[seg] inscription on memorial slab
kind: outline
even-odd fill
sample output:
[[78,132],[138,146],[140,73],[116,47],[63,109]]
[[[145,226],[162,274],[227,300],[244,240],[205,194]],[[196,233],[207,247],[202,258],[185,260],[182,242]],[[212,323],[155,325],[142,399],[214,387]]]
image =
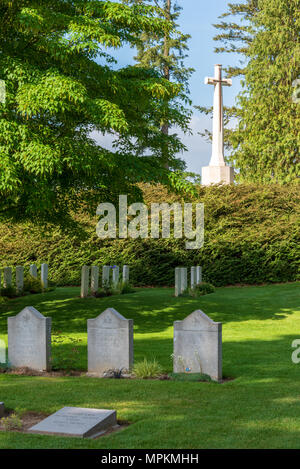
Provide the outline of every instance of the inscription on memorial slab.
[[94,409],[71,407],[64,407],[55,413],[29,429],[29,432],[34,433],[51,434],[55,435],[81,437],[82,438],[91,438],[96,437],[107,430],[117,425],[116,411],[104,409]]
[[97,318],[88,320],[88,369],[89,373],[95,373],[102,374],[106,371],[112,369],[118,369],[131,370],[133,363],[133,320],[128,320],[112,308],[108,308],[101,314]]
[[206,315],[200,309],[187,316],[183,321],[174,321],[174,352],[173,356],[174,362],[174,373],[186,372],[195,373],[201,373],[209,375],[212,379],[218,381],[222,379],[222,323],[215,322]]
[[8,318],[8,360],[12,367],[18,368],[21,367],[27,367],[36,370],[50,370],[51,340],[51,318],[45,317],[34,308],[30,306],[23,309],[17,316]]

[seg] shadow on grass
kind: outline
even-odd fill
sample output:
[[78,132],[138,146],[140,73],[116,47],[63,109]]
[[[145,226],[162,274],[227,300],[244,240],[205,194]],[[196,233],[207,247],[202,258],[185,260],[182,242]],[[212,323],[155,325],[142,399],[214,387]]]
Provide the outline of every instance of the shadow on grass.
[[0,321],[0,333],[5,333],[7,317],[16,314],[26,306],[33,306],[43,314],[52,317],[54,329],[66,332],[86,332],[86,323],[87,319],[96,317],[108,307],[113,307],[127,318],[133,319],[136,332],[145,334],[161,332],[173,326],[174,320],[181,320],[196,309],[201,309],[214,320],[224,323],[257,320],[263,321],[268,319],[281,320],[300,307],[299,294],[300,283],[273,285],[259,287],[237,288],[219,288],[215,293],[198,298],[174,298],[173,289],[142,289],[133,294],[115,296],[107,298],[95,298],[79,299],[79,288],[73,287],[59,288],[52,292],[30,296],[13,300],[1,306]]

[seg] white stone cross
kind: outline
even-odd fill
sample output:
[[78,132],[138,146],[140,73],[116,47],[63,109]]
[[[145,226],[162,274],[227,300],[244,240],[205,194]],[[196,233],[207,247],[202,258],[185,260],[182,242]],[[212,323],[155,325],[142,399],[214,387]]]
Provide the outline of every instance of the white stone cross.
[[222,79],[222,65],[217,64],[215,67],[215,75],[213,78],[209,77],[205,77],[205,84],[215,85],[214,97],[213,118],[213,133],[212,150],[212,154],[209,166],[226,166],[224,156],[224,135],[223,112],[223,93],[222,86],[232,86],[232,79]]

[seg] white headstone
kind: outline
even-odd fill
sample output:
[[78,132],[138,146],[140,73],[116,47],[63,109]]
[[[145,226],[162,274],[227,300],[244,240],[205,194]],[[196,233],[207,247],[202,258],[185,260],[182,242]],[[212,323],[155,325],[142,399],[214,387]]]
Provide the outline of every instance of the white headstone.
[[207,186],[213,184],[223,183],[224,184],[230,184],[234,182],[234,169],[226,165],[224,157],[224,133],[223,110],[223,93],[222,86],[232,86],[232,79],[222,79],[222,65],[217,64],[215,67],[215,76],[212,78],[205,78],[205,84],[214,85],[214,95],[213,118],[213,129],[212,154],[210,162],[208,166],[202,168],[202,175],[201,184]]
[[92,266],[91,269],[91,291],[92,293],[96,293],[98,291],[99,285],[99,267],[97,266]]
[[8,318],[8,360],[12,367],[27,367],[36,370],[50,370],[51,340],[51,318],[45,317],[32,306],[24,308],[17,316]]
[[16,266],[16,290],[19,295],[23,290],[24,284],[24,267],[22,266]]
[[191,289],[195,289],[197,282],[197,274],[196,267],[194,266],[192,267],[191,268]]
[[129,267],[128,265],[124,265],[123,268],[122,282],[125,283],[129,283]]
[[46,289],[48,288],[48,264],[44,263],[41,266],[41,283],[43,288]]
[[33,265],[30,265],[30,267],[29,271],[31,276],[37,278],[37,266],[35,264],[31,264]]
[[108,308],[101,314],[97,318],[88,320],[88,372],[93,373],[102,374],[108,370],[117,369],[131,370],[133,363],[133,320],[125,318],[113,308]]
[[113,266],[112,282],[114,286],[117,286],[119,282],[119,266]]
[[103,266],[102,271],[102,287],[109,287],[110,283],[110,266]]
[[89,277],[90,267],[85,265],[82,267],[81,278],[81,298],[85,298],[88,296],[89,288]]
[[65,407],[43,420],[29,429],[29,432],[33,433],[48,434],[86,438],[95,438],[111,428],[117,426],[116,411],[112,410],[70,407]]
[[212,320],[199,309],[188,316],[183,321],[174,321],[174,344],[173,365],[175,373],[181,373],[185,372],[192,373],[201,373],[209,375],[212,379],[218,381],[222,379],[222,323],[217,323]]
[[201,266],[197,266],[196,269],[196,275],[197,281],[197,285],[201,283],[202,283],[202,268]]
[[176,268],[175,269],[175,296],[178,297],[181,293],[181,269],[182,268],[178,267]]
[[3,284],[4,288],[8,288],[8,287],[12,286],[12,271],[11,267],[5,267],[3,270]]
[[186,291],[188,287],[187,274],[187,268],[181,268],[181,294]]

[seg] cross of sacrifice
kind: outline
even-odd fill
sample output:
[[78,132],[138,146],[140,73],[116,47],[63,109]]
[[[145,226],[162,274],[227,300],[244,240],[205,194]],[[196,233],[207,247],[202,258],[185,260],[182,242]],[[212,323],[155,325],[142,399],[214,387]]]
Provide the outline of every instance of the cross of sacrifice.
[[232,86],[232,79],[222,79],[222,65],[218,64],[215,67],[215,75],[213,78],[209,77],[205,78],[205,84],[215,85],[214,95],[213,118],[213,131],[212,150],[212,154],[209,166],[225,166],[224,153],[224,134],[223,111],[223,93],[222,86]]

